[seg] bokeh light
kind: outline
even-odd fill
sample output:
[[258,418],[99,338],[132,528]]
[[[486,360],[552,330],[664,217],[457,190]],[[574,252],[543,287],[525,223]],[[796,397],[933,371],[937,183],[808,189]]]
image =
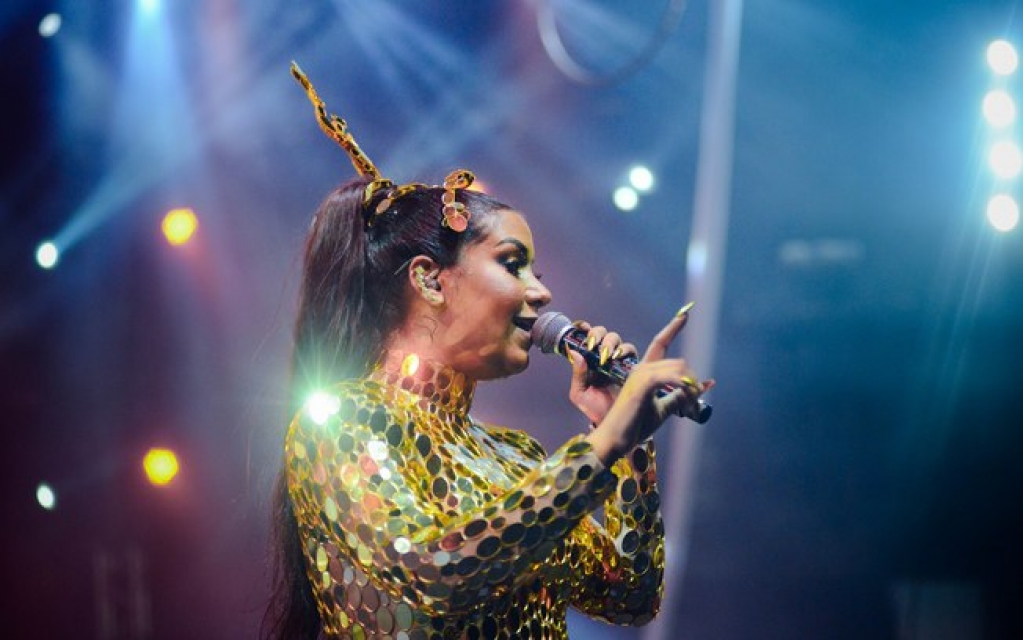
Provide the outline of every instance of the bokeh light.
[[193,210],[189,208],[176,208],[167,213],[162,222],[162,230],[168,242],[174,246],[179,246],[185,244],[193,237],[198,225],[197,218]]
[[1017,112],[1015,102],[1011,96],[1004,90],[992,90],[985,96],[982,107],[983,113],[989,124],[996,127],[1004,127],[1012,124],[1015,120]]
[[632,168],[629,173],[629,183],[634,189],[642,193],[648,192],[654,187],[655,181],[654,175],[650,169],[645,166],[639,165]]
[[46,510],[53,510],[56,505],[56,495],[52,488],[47,483],[40,483],[36,490],[36,500],[41,507]]
[[613,201],[616,207],[622,211],[632,211],[638,206],[639,200],[638,193],[631,187],[622,186],[615,190],[613,194]]
[[989,156],[989,165],[992,171],[999,177],[1005,179],[1015,178],[1023,168],[1023,154],[1016,143],[1011,141],[1001,141],[994,144],[991,148]]
[[987,218],[992,227],[1001,232],[1007,232],[1012,230],[1018,225],[1020,214],[1018,204],[1015,199],[1008,195],[1004,194],[999,194],[992,197],[989,201],[987,207]]
[[1006,40],[999,39],[991,42],[987,49],[987,61],[993,72],[999,75],[1009,75],[1015,72],[1018,65],[1018,55],[1014,46]]
[[177,456],[173,451],[163,448],[151,448],[146,454],[143,460],[143,467],[147,477],[152,484],[159,486],[167,485],[175,478],[179,470],[179,464]]
[[54,243],[48,241],[40,244],[37,248],[35,256],[37,264],[44,269],[50,269],[54,267],[59,260],[59,251]]
[[60,30],[62,23],[62,18],[60,14],[54,13],[50,13],[43,17],[40,22],[38,28],[39,33],[42,37],[47,38],[54,36]]

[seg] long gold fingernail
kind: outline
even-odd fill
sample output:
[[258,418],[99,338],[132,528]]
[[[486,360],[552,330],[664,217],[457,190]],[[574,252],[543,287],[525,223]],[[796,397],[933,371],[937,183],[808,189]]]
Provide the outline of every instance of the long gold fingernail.
[[611,353],[610,358],[612,360],[618,359],[622,354],[622,350],[621,346],[617,346]]
[[600,350],[600,358],[599,362],[602,367],[606,363],[610,356],[610,351],[607,346],[603,346]]
[[675,318],[679,318],[687,314],[695,305],[695,301],[690,301],[683,306],[676,314]]
[[592,351],[596,345],[597,339],[596,341],[596,336],[589,336],[586,340],[585,345],[587,349]]
[[691,377],[683,376],[680,380],[684,385],[698,389],[700,388],[695,381]]

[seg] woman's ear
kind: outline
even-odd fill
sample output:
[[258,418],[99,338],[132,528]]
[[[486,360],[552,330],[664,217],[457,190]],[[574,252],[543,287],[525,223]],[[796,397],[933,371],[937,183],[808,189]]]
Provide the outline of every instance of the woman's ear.
[[432,306],[438,306],[444,304],[444,298],[439,279],[440,267],[433,259],[423,255],[415,256],[408,264],[408,276],[413,292]]

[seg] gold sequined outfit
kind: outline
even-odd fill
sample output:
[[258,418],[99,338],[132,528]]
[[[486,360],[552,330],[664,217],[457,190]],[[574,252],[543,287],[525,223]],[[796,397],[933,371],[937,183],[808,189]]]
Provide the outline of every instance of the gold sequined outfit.
[[[652,442],[638,447],[608,470],[580,435],[548,457],[536,441],[522,432],[477,423],[468,414],[476,383],[450,369],[391,352],[368,378],[343,382],[297,415],[286,438],[287,479],[301,534],[308,572],[328,638],[567,638],[566,610],[571,605],[591,616],[618,624],[641,624],[651,619],[660,605],[664,559],[663,531],[656,488]],[[604,527],[589,515],[603,503]]]

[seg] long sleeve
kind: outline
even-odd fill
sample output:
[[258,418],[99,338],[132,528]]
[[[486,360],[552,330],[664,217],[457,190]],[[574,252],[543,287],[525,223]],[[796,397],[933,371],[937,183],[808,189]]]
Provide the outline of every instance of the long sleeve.
[[288,485],[306,545],[312,581],[326,593],[337,579],[337,557],[361,569],[379,589],[431,615],[447,615],[469,610],[536,578],[540,565],[584,518],[612,493],[616,484],[614,474],[603,466],[582,437],[571,440],[509,486],[497,485],[497,479],[458,464],[473,441],[456,439],[458,422],[423,421],[415,406],[391,403],[377,384],[355,381],[337,387],[333,410],[317,417],[302,411],[292,424],[285,445]]
[[613,465],[613,471],[618,478],[617,489],[605,502],[605,526],[601,527],[594,519],[588,518],[577,528],[571,553],[578,555],[583,575],[582,588],[571,604],[588,615],[617,624],[643,625],[658,613],[663,593],[664,552],[664,532],[656,481],[654,444],[650,441],[637,447]]

